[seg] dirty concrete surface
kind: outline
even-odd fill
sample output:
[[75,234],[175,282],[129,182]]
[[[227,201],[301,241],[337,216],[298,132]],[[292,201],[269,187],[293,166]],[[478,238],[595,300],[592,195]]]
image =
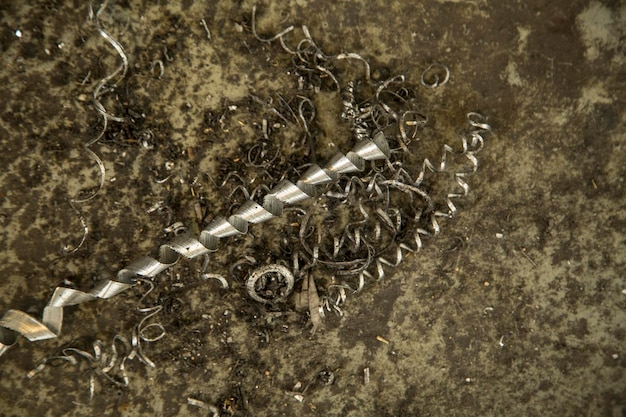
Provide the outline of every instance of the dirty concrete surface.
[[[316,332],[311,334],[306,312],[296,312],[292,300],[268,307],[247,297],[242,279],[232,265],[244,256],[233,239],[211,259],[210,272],[224,275],[231,288],[200,278],[201,260],[183,261],[155,279],[155,290],[142,302],[163,307],[151,320],[163,324],[166,336],[143,347],[154,368],[135,359],[126,361],[128,386],[113,383],[89,360],[52,362],[31,378],[26,377],[44,358],[61,355],[68,346],[93,353],[93,341],[101,340],[108,352],[116,335],[129,336],[145,314],[138,310],[145,283],[113,298],[67,308],[61,337],[32,344],[22,337],[0,360],[0,416],[203,416],[217,411],[221,416],[458,416],[497,415],[626,416],[626,199],[624,186],[626,153],[626,4],[618,1],[440,1],[424,2],[293,1],[258,5],[258,32],[267,39],[290,25],[306,26],[325,53],[356,52],[370,62],[374,81],[405,73],[425,113],[434,119],[432,138],[453,137],[464,125],[465,113],[479,111],[493,128],[470,181],[470,195],[458,203],[459,212],[424,247],[357,294],[349,293],[341,317],[328,311]],[[38,317],[56,285],[87,289],[100,279],[111,278],[134,257],[157,254],[157,247],[169,239],[163,227],[180,220],[196,236],[204,219],[228,212],[232,199],[219,183],[231,170],[249,179],[258,174],[240,161],[261,134],[267,109],[250,97],[294,96],[297,89],[292,60],[278,42],[260,43],[251,32],[252,1],[111,2],[100,16],[101,25],[126,49],[130,69],[114,91],[102,97],[106,110],[125,119],[109,122],[103,137],[90,148],[101,157],[107,172],[103,189],[87,202],[70,204],[70,200],[91,195],[98,184],[98,168],[81,146],[98,136],[103,124],[90,98],[98,81],[115,70],[121,57],[98,33],[82,1],[0,2],[0,153],[1,311],[17,308]],[[297,136],[292,125],[275,129],[270,136],[280,153],[275,175],[293,164],[351,149],[350,131],[339,122],[340,97],[321,91],[314,127],[318,140],[310,149],[286,146]],[[246,254],[265,262],[279,256],[268,249],[290,224],[278,221],[252,227]],[[450,82],[432,90],[419,84],[423,71],[433,62],[450,68]],[[161,201],[167,210],[149,210]]]

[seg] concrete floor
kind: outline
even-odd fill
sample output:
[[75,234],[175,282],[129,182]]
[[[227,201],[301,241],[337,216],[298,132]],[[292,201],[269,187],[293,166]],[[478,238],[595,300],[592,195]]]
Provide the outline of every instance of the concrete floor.
[[[375,81],[403,73],[431,121],[424,132],[441,146],[465,127],[464,114],[478,110],[493,128],[479,157],[479,170],[470,178],[471,194],[458,204],[460,213],[442,225],[442,233],[358,294],[349,294],[341,318],[329,312],[313,336],[305,313],[295,311],[292,302],[268,307],[247,298],[241,278],[229,268],[246,253],[263,261],[279,257],[270,246],[290,225],[275,221],[251,228],[253,240],[230,241],[212,259],[210,272],[224,274],[232,288],[222,289],[218,281],[200,279],[201,261],[182,262],[159,277],[145,303],[164,307],[153,319],[164,325],[166,337],[144,345],[144,353],[156,365],[153,369],[136,359],[126,361],[128,385],[121,388],[104,377],[99,366],[82,357],[77,364],[57,360],[29,379],[26,375],[43,360],[71,347],[93,353],[92,342],[101,340],[108,355],[115,335],[129,336],[145,315],[137,310],[145,284],[114,297],[67,308],[61,337],[32,344],[22,337],[0,360],[0,416],[206,416],[215,408],[223,416],[548,416],[626,416],[626,167],[626,4],[618,1],[496,1],[370,2],[292,1],[258,7],[258,31],[267,38],[293,23],[298,40],[303,24],[326,53],[354,52],[369,60]],[[109,123],[105,136],[92,147],[106,166],[105,186],[92,200],[72,206],[69,198],[88,195],[98,182],[98,169],[80,145],[96,137],[103,126],[90,98],[96,84],[120,63],[114,49],[98,33],[82,1],[35,1],[28,5],[0,3],[0,233],[4,243],[0,258],[0,313],[14,307],[39,317],[54,288],[63,283],[87,290],[97,280],[115,277],[116,272],[137,256],[153,255],[168,238],[163,231],[168,216],[153,208],[158,201],[195,234],[202,226],[195,211],[199,206],[212,216],[227,211],[232,201],[216,183],[230,170],[243,170],[240,160],[260,132],[266,108],[249,97],[293,96],[297,86],[291,58],[278,43],[260,43],[251,32],[252,2],[165,2],[115,1],[101,15],[102,26],[126,49],[130,69],[116,90],[102,98],[106,108],[126,121]],[[317,102],[316,145],[310,149],[282,145],[281,168],[316,158],[323,162],[336,150],[350,150],[349,131],[336,120],[340,97],[322,91]],[[451,70],[450,82],[433,90],[420,85],[421,74],[432,63],[444,63]],[[287,127],[275,136],[293,140]],[[77,251],[85,227],[90,231]],[[315,279],[327,280],[321,269]]]

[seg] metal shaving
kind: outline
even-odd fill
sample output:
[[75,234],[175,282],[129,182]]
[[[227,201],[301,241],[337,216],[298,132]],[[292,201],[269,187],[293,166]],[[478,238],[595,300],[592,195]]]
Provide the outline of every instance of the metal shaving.
[[212,414],[209,414],[213,417],[217,417],[220,415],[219,410],[218,408],[212,405],[208,404],[204,401],[203,401],[190,397],[187,398],[187,403],[192,406],[207,410]]
[[100,173],[100,178],[98,186],[95,191],[86,197],[78,198],[74,198],[73,202],[80,203],[86,202],[94,198],[102,189],[105,181],[106,169],[102,160],[90,147],[99,141],[105,134],[109,121],[124,122],[123,118],[109,113],[102,103],[101,100],[104,95],[114,90],[118,82],[125,77],[128,69],[128,58],[122,45],[112,36],[104,30],[99,19],[100,14],[106,9],[109,0],[105,0],[94,13],[92,6],[89,3],[89,17],[96,27],[99,34],[114,48],[121,58],[121,62],[116,69],[99,80],[94,88],[92,97],[95,110],[102,116],[102,128],[99,134],[82,145],[90,158],[94,160],[98,166]]

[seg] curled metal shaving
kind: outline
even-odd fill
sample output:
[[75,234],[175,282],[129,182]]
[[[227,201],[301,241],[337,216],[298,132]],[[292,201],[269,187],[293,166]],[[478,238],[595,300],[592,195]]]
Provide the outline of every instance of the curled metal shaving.
[[342,53],[335,56],[334,59],[338,60],[349,59],[353,59],[361,61],[364,65],[365,69],[365,79],[369,84],[371,81],[371,71],[369,63],[362,57],[358,54],[354,53]]
[[22,335],[32,342],[56,337],[60,334],[63,320],[63,308],[100,298],[108,299],[135,285],[140,277],[151,278],[171,267],[182,257],[189,259],[205,255],[218,249],[220,239],[247,233],[249,225],[267,221],[282,214],[285,205],[293,205],[313,197],[316,193],[317,187],[336,182],[342,174],[363,172],[367,161],[386,160],[390,155],[389,144],[381,131],[371,140],[359,141],[352,150],[346,154],[339,152],[329,161],[325,169],[313,163],[296,183],[284,179],[273,187],[260,204],[251,199],[242,204],[229,218],[217,217],[202,231],[198,239],[183,234],[175,237],[168,243],[161,246],[158,258],[142,257],[135,260],[118,272],[116,280],[105,279],[99,282],[90,290],[84,291],[63,287],[56,288],[40,320],[20,310],[9,309],[0,319],[0,356],[17,341],[17,335]]
[[126,76],[128,68],[128,58],[121,44],[107,32],[103,28],[99,20],[99,16],[107,6],[109,0],[105,0],[94,14],[92,6],[89,4],[89,17],[94,23],[98,32],[105,40],[111,44],[120,56],[121,62],[115,70],[98,81],[93,93],[93,102],[96,109],[103,118],[104,127],[100,135],[86,144],[86,146],[90,146],[99,140],[105,131],[108,120],[121,122],[125,121],[122,117],[111,115],[100,101],[100,98],[107,92],[115,88],[117,82],[108,87],[107,85],[110,81],[119,76],[120,79]]
[[81,225],[83,229],[83,233],[82,237],[80,241],[77,245],[73,247],[70,245],[64,245],[62,251],[67,254],[73,253],[77,251],[82,247],[89,233],[89,228],[85,219],[81,212],[76,208],[71,200],[69,200],[69,205],[79,218]]
[[207,403],[207,402],[190,397],[188,397],[187,400],[187,404],[196,407],[203,409],[208,410],[207,412],[211,413],[211,417],[219,417],[220,413],[218,408],[215,406]]
[[259,41],[265,43],[270,43],[277,39],[281,39],[286,34],[290,32],[294,29],[294,26],[290,26],[270,38],[263,38],[258,35],[256,27],[256,5],[253,5],[252,10],[252,31],[255,38]]
[[282,301],[292,292],[295,281],[294,276],[288,268],[282,265],[276,264],[270,264],[257,269],[251,273],[246,282],[246,289],[250,297],[255,300],[262,303],[272,303]]
[[99,80],[94,89],[92,96],[93,105],[102,118],[102,128],[99,134],[95,137],[83,144],[83,148],[91,159],[98,165],[100,175],[99,184],[95,191],[86,197],[73,199],[74,202],[83,203],[93,199],[100,191],[104,186],[105,181],[106,169],[102,160],[90,147],[99,141],[106,132],[109,121],[124,122],[123,118],[109,113],[101,102],[101,98],[108,92],[114,89],[119,81],[115,82],[109,86],[107,84],[118,76],[120,79],[124,78],[128,69],[128,58],[122,45],[114,38],[109,33],[104,30],[100,22],[99,17],[107,6],[109,0],[105,0],[95,13],[91,4],[89,4],[89,18],[94,23],[99,34],[114,48],[121,58],[121,62],[114,71]]
[[[93,353],[74,347],[64,348],[61,355],[53,356],[43,359],[34,369],[27,373],[27,378],[32,378],[45,369],[46,366],[63,362],[76,366],[81,361],[86,362],[90,365],[89,388],[89,398],[93,399],[95,391],[96,376],[100,375],[105,377],[108,381],[119,387],[124,387],[129,385],[129,379],[125,367],[126,360],[131,359],[131,356],[135,350],[131,349],[131,345],[125,337],[116,335],[110,345],[110,350],[107,351],[104,342],[97,340],[92,343]],[[123,347],[124,356],[120,357],[120,353],[118,350],[118,344]]]
[[[421,76],[421,84],[426,87],[431,88],[436,88],[445,84],[449,81],[450,77],[450,70],[446,65],[438,63],[433,63],[426,68],[423,72]],[[443,71],[443,77],[441,78],[440,76]]]

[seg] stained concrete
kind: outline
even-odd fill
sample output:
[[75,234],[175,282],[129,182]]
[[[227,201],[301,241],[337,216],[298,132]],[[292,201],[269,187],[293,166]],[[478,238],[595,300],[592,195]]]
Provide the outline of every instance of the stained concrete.
[[[71,416],[112,415],[201,416],[211,411],[187,404],[189,396],[217,408],[223,416],[451,416],[505,415],[626,416],[626,302],[625,261],[626,61],[626,5],[615,1],[440,1],[426,2],[291,1],[280,4],[259,4],[258,31],[268,37],[290,25],[306,25],[326,53],[355,52],[367,59],[379,80],[400,73],[415,86],[424,109],[435,117],[437,132],[454,137],[468,111],[480,111],[492,126],[467,198],[460,204],[458,216],[444,224],[441,234],[359,294],[349,294],[342,318],[329,313],[315,335],[310,335],[306,314],[295,312],[289,303],[270,309],[249,299],[238,276],[228,269],[241,255],[235,248],[213,258],[210,271],[226,275],[232,288],[224,291],[216,280],[199,279],[200,262],[183,262],[158,278],[149,303],[164,306],[155,318],[165,326],[166,337],[143,348],[156,367],[128,360],[128,387],[120,388],[95,371],[87,361],[50,365],[30,379],[25,376],[44,358],[61,354],[65,346],[91,351],[94,340],[103,340],[107,350],[116,333],[128,337],[143,315],[137,310],[141,287],[108,300],[67,308],[62,337],[32,344],[23,339],[0,359],[0,416]],[[230,201],[217,184],[229,169],[243,169],[238,160],[258,135],[265,110],[248,95],[266,97],[295,90],[291,59],[276,42],[264,45],[251,35],[251,2],[114,2],[101,14],[102,25],[124,46],[131,65],[115,92],[103,98],[106,109],[125,118],[124,123],[110,122],[104,137],[92,147],[106,165],[104,189],[86,203],[70,205],[69,199],[88,195],[98,183],[98,170],[81,145],[98,136],[102,124],[90,98],[97,81],[115,69],[120,58],[89,21],[83,1],[40,1],[22,5],[12,1],[0,3],[0,92],[0,219],[3,249],[0,255],[1,312],[13,307],[39,316],[54,287],[63,283],[86,289],[140,255],[154,255],[165,237],[166,214],[148,210],[161,200],[169,207],[172,221],[181,221],[195,233],[201,225],[195,211],[198,204],[211,216],[227,210]],[[334,126],[332,108],[317,105],[319,144],[311,151],[283,146],[280,169],[306,157],[324,160],[336,150],[350,147],[341,126]],[[433,62],[445,63],[451,70],[450,82],[432,91],[419,85],[421,73]],[[271,241],[286,226],[280,222],[251,230],[257,242]],[[252,255],[268,260],[279,256],[257,245]],[[300,391],[311,382],[300,401],[288,391]],[[85,242],[74,253],[85,231],[81,219],[89,230]],[[93,373],[94,393],[90,400],[89,385]],[[284,144],[293,139],[285,128]]]

